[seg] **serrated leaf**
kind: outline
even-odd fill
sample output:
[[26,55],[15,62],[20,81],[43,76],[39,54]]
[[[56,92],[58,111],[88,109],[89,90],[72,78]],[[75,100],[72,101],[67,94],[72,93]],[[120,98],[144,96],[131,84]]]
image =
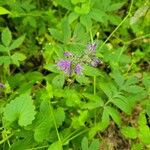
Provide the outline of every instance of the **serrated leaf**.
[[62,88],[64,84],[65,80],[65,78],[64,74],[59,74],[61,75],[57,75],[53,78],[52,83],[52,85],[56,88]]
[[0,52],[8,52],[9,50],[10,49],[0,44]]
[[98,139],[94,139],[91,144],[89,148],[89,150],[99,150],[100,144]]
[[49,31],[53,37],[55,39],[61,42],[63,42],[63,36],[57,29],[51,28],[50,27]]
[[9,46],[12,40],[12,36],[11,31],[7,28],[5,28],[2,32],[1,39],[2,37],[2,42],[5,46]]
[[18,66],[20,65],[20,61],[24,61],[26,58],[26,56],[24,54],[17,52],[15,53],[11,56],[12,62],[14,64]]
[[110,5],[107,10],[108,11],[114,11],[120,9],[124,4],[124,2],[118,2],[120,3],[115,3]]
[[0,65],[5,64],[9,65],[10,63],[11,65],[12,59],[11,61],[11,57],[7,56],[0,56]]
[[[50,102],[46,100],[43,100],[40,107],[40,111],[37,117],[37,119],[35,123],[34,132],[34,137],[37,142],[41,142],[45,139],[47,139],[48,141],[50,134],[50,129],[51,131],[54,127],[54,118],[58,128],[61,125],[65,118],[65,116],[64,112],[62,108],[59,108],[55,110],[51,107]],[[54,113],[54,117],[53,115]]]
[[105,109],[112,118],[116,124],[120,127],[121,125],[121,119],[120,115],[118,111],[112,107],[108,106],[106,106]]
[[25,38],[25,35],[22,36],[15,40],[13,42],[10,46],[11,51],[12,50],[18,48],[23,42]]
[[121,132],[126,138],[135,139],[137,138],[138,134],[137,130],[135,128],[131,127],[123,127],[121,130]]
[[85,136],[82,140],[81,144],[82,150],[89,150],[88,147],[88,140]]
[[70,40],[71,36],[71,32],[69,24],[68,19],[65,18],[62,22],[62,26],[63,36],[63,42],[67,44]]
[[10,14],[10,11],[9,11],[3,7],[0,7],[0,15]]
[[102,118],[101,121],[102,119],[100,126],[101,124],[101,130],[103,130],[107,128],[109,124],[110,120],[108,112],[104,109],[102,116]]
[[106,18],[107,18],[107,14],[103,11],[99,9],[94,9],[89,13],[90,17],[96,21],[101,22],[103,23]]
[[88,16],[90,15],[82,15],[80,18],[80,20],[81,24],[85,26],[87,30],[88,31],[91,27],[92,25],[92,21],[90,17]]
[[63,144],[59,141],[55,142],[49,146],[48,150],[63,150],[62,145]]
[[132,111],[130,104],[125,100],[116,98],[112,100],[113,105],[114,104],[124,112],[128,114],[131,114],[131,109]]
[[103,76],[101,72],[101,71],[96,68],[94,68],[90,66],[86,66],[88,65],[84,66],[84,68],[83,73],[88,76]]
[[35,105],[34,107],[33,102],[30,95],[28,94],[23,94],[13,100],[8,104],[6,106],[4,112],[4,119],[10,123],[11,124],[15,121],[17,120],[19,125],[22,126],[26,126],[30,124],[31,124],[35,117],[36,112],[35,111]]

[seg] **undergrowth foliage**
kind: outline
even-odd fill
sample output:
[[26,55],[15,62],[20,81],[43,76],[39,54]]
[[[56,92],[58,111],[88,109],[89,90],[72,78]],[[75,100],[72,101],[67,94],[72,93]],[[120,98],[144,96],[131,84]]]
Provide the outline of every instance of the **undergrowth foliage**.
[[[0,48],[0,149],[5,150],[32,150],[36,149],[51,150],[94,150],[117,149],[146,150],[150,149],[150,51],[149,36],[150,20],[149,1],[145,0],[130,1],[112,0],[56,0],[52,1],[48,0],[41,1],[27,0],[9,0],[5,1],[0,1],[0,29],[1,33]],[[115,136],[112,140],[111,133]]]

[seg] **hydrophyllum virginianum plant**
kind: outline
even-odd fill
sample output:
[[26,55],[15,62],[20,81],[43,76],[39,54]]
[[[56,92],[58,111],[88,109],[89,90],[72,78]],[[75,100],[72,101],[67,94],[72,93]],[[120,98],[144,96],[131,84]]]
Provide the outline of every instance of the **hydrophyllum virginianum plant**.
[[90,65],[94,67],[95,67],[99,66],[97,65],[103,62],[98,58],[96,56],[96,50],[97,46],[96,43],[92,43],[94,44],[88,44],[87,47],[84,52],[82,56],[79,57],[68,51],[66,51],[64,52],[64,56],[65,58],[58,61],[57,64],[58,68],[63,71],[65,71],[63,72],[69,76],[73,76],[71,75],[76,74],[78,75],[82,74],[83,68],[84,70],[83,65],[86,64]]

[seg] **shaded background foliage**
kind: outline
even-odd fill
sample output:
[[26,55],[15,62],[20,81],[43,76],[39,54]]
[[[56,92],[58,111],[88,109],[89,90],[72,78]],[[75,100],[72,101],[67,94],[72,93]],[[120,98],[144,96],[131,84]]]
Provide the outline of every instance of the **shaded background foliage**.
[[[150,104],[149,100],[150,86],[150,41],[149,37],[150,21],[149,0],[144,0],[133,1],[107,0],[36,0],[38,1],[30,0],[10,0],[4,1],[0,0],[0,29],[1,33],[0,54],[0,80],[1,84],[0,89],[1,138],[0,145],[1,149],[23,150],[28,149],[47,149],[51,150],[71,149],[76,150],[80,149],[85,150],[108,149],[128,149],[137,150],[150,148],[150,119]],[[97,47],[96,52],[96,57],[102,61],[96,68],[86,64],[83,65],[83,73],[69,77],[57,68],[56,63],[63,58],[64,51],[69,51],[77,57],[82,56],[89,43],[96,43]]]

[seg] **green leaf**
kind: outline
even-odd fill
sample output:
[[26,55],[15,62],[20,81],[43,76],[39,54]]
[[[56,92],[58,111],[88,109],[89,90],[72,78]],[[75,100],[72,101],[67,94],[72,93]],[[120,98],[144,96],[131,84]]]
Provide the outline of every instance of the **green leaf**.
[[120,127],[121,125],[121,119],[120,115],[118,111],[112,107],[108,106],[106,106],[105,109],[112,118],[116,124]]
[[135,139],[137,138],[138,134],[137,130],[135,128],[131,127],[123,127],[121,130],[121,132],[126,138]]
[[100,126],[101,124],[101,130],[105,130],[108,126],[110,122],[109,114],[108,114],[107,110],[104,109],[102,116],[102,120]]
[[63,36],[63,42],[67,44],[70,40],[71,36],[71,32],[69,24],[68,19],[65,18],[62,22],[62,26]]
[[103,76],[101,72],[101,71],[96,68],[94,68],[90,66],[85,65],[84,68],[83,72],[84,72],[85,75],[90,76]]
[[63,36],[57,29],[51,28],[49,29],[48,29],[51,34],[53,37],[55,39],[61,42],[63,42]]
[[65,80],[65,75],[64,74],[60,74],[60,75],[55,76],[52,81],[52,85],[56,88],[63,88],[63,87]]
[[0,52],[8,52],[9,50],[10,49],[0,44]]
[[91,144],[89,148],[89,150],[99,150],[100,144],[98,139],[94,139]]
[[1,56],[0,59],[0,65],[4,64],[8,65],[11,64],[12,60],[11,61],[11,57],[7,56]]
[[81,24],[82,24],[86,27],[87,31],[90,30],[90,29],[92,25],[92,21],[90,17],[88,16],[90,15],[82,15],[80,18],[80,20]]
[[89,150],[88,145],[88,141],[87,137],[84,137],[82,140],[81,144],[82,150]]
[[13,42],[10,46],[11,51],[12,50],[18,48],[23,42],[25,38],[25,35],[22,36],[15,40]]
[[11,31],[7,28],[5,28],[2,32],[1,39],[2,37],[2,42],[5,46],[9,46],[12,40],[12,36]]
[[68,17],[69,24],[70,24],[78,18],[79,16],[77,13],[73,12],[71,12]]
[[11,124],[15,121],[17,120],[19,125],[22,126],[26,126],[30,124],[31,124],[35,117],[36,112],[35,111],[35,105],[34,107],[33,102],[30,95],[28,94],[23,94],[17,97],[8,104],[6,106],[4,112],[4,119],[10,123]]
[[48,140],[50,136],[50,131],[53,130],[55,124],[54,123],[54,118],[58,128],[61,125],[65,118],[65,114],[63,108],[53,109],[49,101],[45,100],[43,100],[40,106],[40,111],[38,115],[35,123],[34,132],[34,137],[37,142],[41,142],[45,139]]
[[129,104],[126,98],[114,98],[111,102],[114,104],[124,112],[128,114],[131,114],[132,109],[130,105],[130,102]]
[[14,64],[18,66],[20,65],[20,61],[24,61],[26,58],[26,56],[24,54],[17,52],[15,53],[11,56],[12,62]]
[[66,99],[66,105],[70,107],[75,107],[79,105],[80,105],[81,101],[80,103],[80,98],[78,93],[74,90],[70,89],[66,89],[65,92],[64,98]]
[[149,126],[145,125],[144,127],[144,125],[140,127],[139,130],[140,131],[138,136],[140,140],[143,144],[150,144],[150,130]]
[[63,150],[62,145],[63,144],[59,141],[55,142],[49,146],[48,150]]
[[107,20],[107,14],[103,11],[99,9],[93,9],[89,14],[91,18],[95,20],[95,21],[102,22],[102,24],[105,20],[106,18]]
[[115,3],[110,5],[107,10],[108,11],[114,11],[120,9],[124,4],[124,2],[118,2],[120,3]]
[[10,11],[9,11],[3,7],[0,7],[0,15],[10,14]]

